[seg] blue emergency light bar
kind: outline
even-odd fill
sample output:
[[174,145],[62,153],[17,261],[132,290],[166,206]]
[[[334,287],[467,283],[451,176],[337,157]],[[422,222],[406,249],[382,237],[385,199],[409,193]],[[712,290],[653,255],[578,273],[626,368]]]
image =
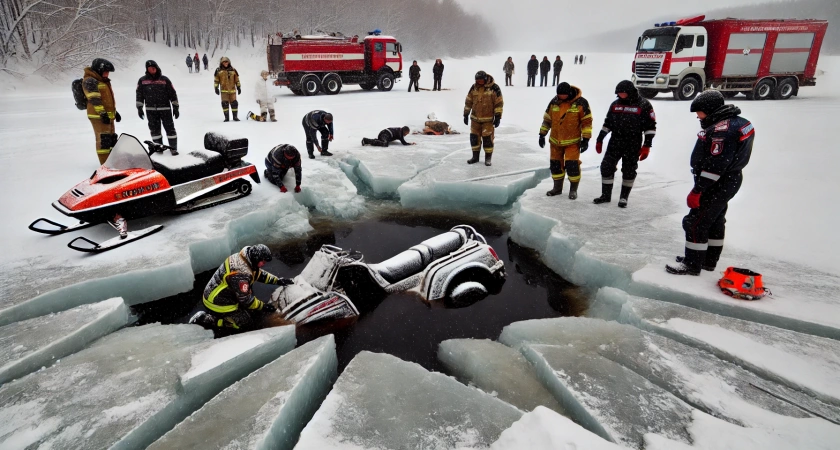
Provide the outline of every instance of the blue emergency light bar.
[[676,21],[672,21],[670,22],[655,23],[655,27],[674,26],[678,25]]

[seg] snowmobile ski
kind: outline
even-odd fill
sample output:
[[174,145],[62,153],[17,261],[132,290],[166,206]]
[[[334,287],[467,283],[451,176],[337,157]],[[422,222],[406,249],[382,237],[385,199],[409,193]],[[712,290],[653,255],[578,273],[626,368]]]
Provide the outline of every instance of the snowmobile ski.
[[[31,223],[28,227],[30,230],[41,233],[51,235],[59,235],[90,227],[97,224],[81,221],[75,225],[67,226],[49,219],[43,218],[39,218]],[[57,228],[41,228],[41,222],[44,222]]]
[[[101,253],[124,245],[146,237],[163,229],[163,225],[156,225],[141,230],[129,232],[125,237],[118,236],[101,243],[98,243],[84,237],[77,237],[68,243],[68,247],[81,252],[92,253]],[[85,244],[76,244],[80,241]]]

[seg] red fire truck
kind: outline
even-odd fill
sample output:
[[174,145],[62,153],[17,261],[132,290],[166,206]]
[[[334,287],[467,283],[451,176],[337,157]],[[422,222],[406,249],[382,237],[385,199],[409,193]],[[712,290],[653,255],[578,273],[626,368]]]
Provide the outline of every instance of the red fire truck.
[[671,91],[677,100],[690,100],[705,89],[719,90],[729,98],[743,92],[750,99],[787,99],[797,94],[800,86],[812,86],[816,84],[815,73],[820,50],[828,25],[826,20],[753,20],[729,19],[705,21],[705,15],[672,22],[656,24],[654,28],[646,30],[638,40],[632,68],[632,80],[643,97],[654,98],[658,93]]
[[400,78],[402,69],[402,46],[394,37],[382,35],[378,32],[373,32],[363,38],[327,35],[307,36],[270,36],[267,48],[268,68],[272,77],[276,78],[275,85],[287,86],[297,95],[315,95],[321,92],[330,95],[338,94],[344,84],[359,84],[364,90],[371,90],[376,86],[382,91],[391,91],[396,78]]

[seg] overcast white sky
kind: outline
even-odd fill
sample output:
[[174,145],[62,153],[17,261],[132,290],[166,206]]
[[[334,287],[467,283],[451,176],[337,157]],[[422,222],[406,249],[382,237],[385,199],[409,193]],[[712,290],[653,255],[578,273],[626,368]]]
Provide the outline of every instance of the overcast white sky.
[[649,20],[652,27],[654,19],[673,14],[673,20],[725,7],[770,2],[757,0],[711,0],[695,1],[673,0],[582,0],[576,1],[554,0],[456,0],[469,13],[481,15],[496,27],[497,35],[502,42],[500,49],[515,50],[540,48],[539,43],[543,42],[548,46],[561,41],[571,40],[584,35],[628,27]]

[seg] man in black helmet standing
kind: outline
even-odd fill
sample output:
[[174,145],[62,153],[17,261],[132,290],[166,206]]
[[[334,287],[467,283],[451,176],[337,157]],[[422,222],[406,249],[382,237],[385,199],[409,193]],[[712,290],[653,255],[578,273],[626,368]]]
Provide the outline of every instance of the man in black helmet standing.
[[87,101],[87,115],[95,132],[96,152],[100,164],[104,164],[117,140],[114,121],[121,122],[121,115],[116,111],[115,98],[109,77],[110,72],[116,71],[113,65],[110,61],[100,58],[95,58],[89,67],[85,67],[82,85],[83,91]]
[[683,220],[683,227],[686,235],[685,254],[676,258],[676,263],[665,265],[668,273],[682,275],[699,275],[701,269],[710,271],[714,270],[722,252],[728,203],[737,194],[742,182],[742,169],[749,163],[754,139],[754,128],[750,121],[740,116],[741,110],[732,104],[725,104],[723,95],[717,91],[705,91],[691,103],[691,112],[696,113],[702,127],[691,156],[691,165],[694,176],[694,185],[687,198],[687,203],[690,210]]
[[602,195],[594,200],[595,204],[610,203],[618,161],[622,161],[622,185],[618,206],[625,208],[637,174],[638,162],[648,157],[656,131],[656,120],[653,108],[649,101],[641,97],[631,81],[625,80],[617,84],[615,91],[618,98],[611,104],[601,131],[596,140],[596,152],[601,155],[603,148],[603,142],[608,134],[612,133],[605,155],[600,166],[602,181]]
[[[145,62],[146,71],[144,76],[139,79],[136,90],[136,105],[140,119],[147,118],[152,140],[160,145],[164,142],[161,132],[161,123],[167,134],[168,144],[173,155],[177,155],[177,135],[174,124],[173,115],[176,120],[179,116],[179,105],[176,91],[168,77],[162,75],[160,68],[154,60],[149,60]],[[144,115],[144,104],[146,110]]]
[[482,144],[485,152],[485,165],[490,167],[494,145],[494,131],[500,124],[504,103],[500,87],[495,83],[493,77],[482,71],[478,71],[475,76],[475,82],[471,87],[466,97],[463,116],[465,125],[470,124],[470,140],[472,151],[472,158],[467,161],[468,164],[473,164],[479,161]]

